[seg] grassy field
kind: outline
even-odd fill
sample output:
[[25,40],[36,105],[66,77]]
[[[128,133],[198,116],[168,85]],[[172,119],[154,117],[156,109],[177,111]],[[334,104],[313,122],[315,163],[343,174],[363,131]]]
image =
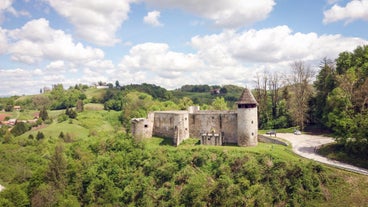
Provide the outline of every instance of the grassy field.
[[329,144],[324,146],[318,150],[318,153],[330,159],[335,160],[336,160],[356,166],[368,169],[368,160],[361,157],[357,156],[348,155],[343,149],[344,149],[343,146],[342,146],[338,144]]
[[89,111],[100,111],[104,109],[104,108],[103,104],[93,103],[89,103],[84,105],[84,110]]
[[31,133],[35,138],[38,131],[42,132],[47,138],[58,138],[61,132],[65,133],[64,134],[68,133],[71,137],[78,140],[87,138],[92,136],[105,136],[111,133],[115,133],[122,130],[118,117],[120,114],[120,112],[112,111],[86,111],[79,113],[77,119],[69,119],[62,122],[58,122],[58,116],[66,112],[63,110],[59,110],[55,111],[48,111],[49,115],[53,120],[52,124],[47,125],[43,125],[33,129],[20,136],[20,138],[27,138]]

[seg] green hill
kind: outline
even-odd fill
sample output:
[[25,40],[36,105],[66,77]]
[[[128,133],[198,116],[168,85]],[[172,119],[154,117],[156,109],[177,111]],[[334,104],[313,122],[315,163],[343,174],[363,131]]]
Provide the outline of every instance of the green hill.
[[[119,112],[111,111],[96,111],[90,110],[79,113],[77,119],[57,120],[65,112],[61,110],[49,112],[54,121],[48,125],[43,125],[15,138],[9,143],[0,144],[0,183],[7,188],[0,194],[0,205],[31,206],[359,206],[364,203],[368,203],[368,177],[336,169],[296,156],[289,147],[261,143],[256,147],[223,146],[219,147],[198,145],[198,140],[190,139],[178,147],[171,146],[170,141],[162,138],[152,138],[137,143],[129,136],[124,134],[118,120]],[[46,135],[40,140],[30,138],[30,133],[35,137],[39,131]],[[63,137],[59,136],[63,131]]]

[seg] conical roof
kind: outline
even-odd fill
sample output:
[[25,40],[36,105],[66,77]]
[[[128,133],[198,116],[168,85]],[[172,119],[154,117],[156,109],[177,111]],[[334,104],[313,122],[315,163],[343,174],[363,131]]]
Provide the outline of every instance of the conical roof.
[[258,105],[257,101],[256,100],[253,95],[249,89],[245,88],[242,94],[239,99],[236,103],[239,104],[254,104]]

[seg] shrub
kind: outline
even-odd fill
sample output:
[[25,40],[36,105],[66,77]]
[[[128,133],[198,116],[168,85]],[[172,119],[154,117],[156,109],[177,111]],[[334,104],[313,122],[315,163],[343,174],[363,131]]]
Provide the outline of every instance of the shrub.
[[11,131],[11,133],[15,136],[19,136],[23,134],[29,130],[30,128],[26,123],[22,122],[18,122],[15,126]]
[[65,121],[69,118],[68,117],[66,114],[60,114],[58,117],[58,123],[60,123]]
[[45,137],[43,133],[43,132],[38,131],[37,136],[36,134],[36,139],[39,140],[43,139]]

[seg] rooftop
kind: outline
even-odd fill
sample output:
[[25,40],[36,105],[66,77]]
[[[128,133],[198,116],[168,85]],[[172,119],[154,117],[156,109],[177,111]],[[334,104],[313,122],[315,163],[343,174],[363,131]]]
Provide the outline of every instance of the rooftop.
[[239,104],[254,104],[258,105],[257,101],[256,100],[253,95],[249,89],[245,88],[242,94],[239,99],[236,103]]

